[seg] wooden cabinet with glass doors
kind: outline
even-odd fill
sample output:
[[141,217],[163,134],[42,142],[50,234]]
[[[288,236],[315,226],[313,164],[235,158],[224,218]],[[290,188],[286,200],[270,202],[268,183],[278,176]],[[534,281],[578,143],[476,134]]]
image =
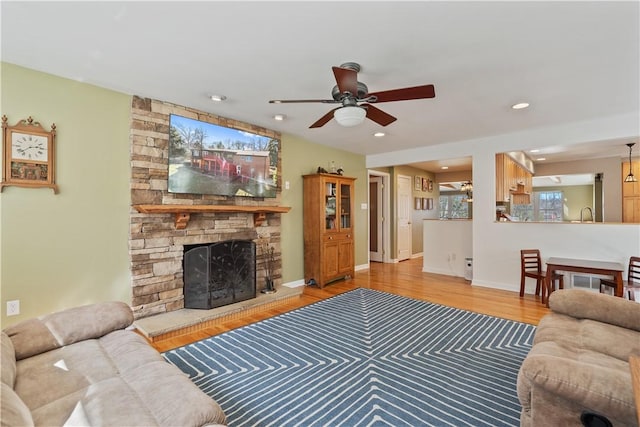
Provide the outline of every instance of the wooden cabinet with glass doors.
[[354,178],[331,174],[316,174],[303,176],[304,184],[303,226],[304,230],[304,271],[306,284],[315,284],[321,288],[328,283],[339,279],[353,277],[354,273],[354,226],[353,222],[354,204]]

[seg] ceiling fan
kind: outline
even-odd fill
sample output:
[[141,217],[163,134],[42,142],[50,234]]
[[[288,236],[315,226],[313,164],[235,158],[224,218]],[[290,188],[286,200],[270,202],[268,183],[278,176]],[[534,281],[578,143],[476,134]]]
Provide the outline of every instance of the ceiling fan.
[[359,64],[352,62],[347,62],[338,67],[332,67],[337,84],[332,90],[332,99],[271,100],[268,103],[314,103],[343,104],[327,113],[310,126],[310,128],[317,128],[324,125],[334,118],[343,126],[354,126],[360,124],[365,117],[385,127],[398,119],[371,104],[376,103],[409,100],[431,98],[435,97],[434,85],[426,85],[369,93],[366,85],[357,80],[357,74],[361,69]]

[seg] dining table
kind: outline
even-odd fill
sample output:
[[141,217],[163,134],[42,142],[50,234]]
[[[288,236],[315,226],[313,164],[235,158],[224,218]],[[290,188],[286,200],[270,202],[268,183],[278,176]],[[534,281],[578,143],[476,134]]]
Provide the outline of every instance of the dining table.
[[616,287],[614,291],[614,296],[623,297],[623,277],[624,265],[618,262],[597,260],[579,259],[570,258],[550,257],[546,262],[546,276],[544,285],[542,291],[542,301],[548,308],[549,304],[549,297],[553,290],[553,282],[551,279],[556,271],[566,271],[602,275],[612,276],[616,283]]

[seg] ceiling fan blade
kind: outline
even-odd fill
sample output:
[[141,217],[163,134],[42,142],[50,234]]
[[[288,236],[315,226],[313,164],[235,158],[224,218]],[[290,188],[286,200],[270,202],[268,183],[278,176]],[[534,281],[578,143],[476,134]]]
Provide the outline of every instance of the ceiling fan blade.
[[366,117],[382,126],[386,126],[397,120],[396,118],[372,105],[368,104],[362,104],[366,109]]
[[368,94],[368,96],[374,96],[378,99],[374,102],[384,102],[408,100],[418,99],[433,98],[435,97],[435,90],[433,85],[425,85],[378,92]]
[[269,100],[269,103],[277,104],[288,103],[337,103],[340,102],[332,99],[331,100],[325,99],[302,99],[300,100]]
[[332,119],[333,119],[333,115],[334,111],[341,107],[336,108],[331,110],[319,119],[308,128],[316,128],[324,126],[327,123]]
[[357,97],[358,91],[357,72],[354,70],[346,68],[336,67],[332,67],[335,78],[339,89],[341,93],[349,92],[351,94],[355,97]]

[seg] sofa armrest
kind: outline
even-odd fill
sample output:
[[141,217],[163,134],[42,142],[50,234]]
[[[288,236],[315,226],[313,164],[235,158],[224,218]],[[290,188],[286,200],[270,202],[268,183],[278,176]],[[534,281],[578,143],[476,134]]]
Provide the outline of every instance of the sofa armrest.
[[11,338],[15,350],[16,360],[20,360],[25,358],[83,340],[101,337],[113,331],[126,328],[133,323],[133,314],[131,308],[123,302],[114,301],[93,304],[77,307],[23,321],[5,328],[4,332]]
[[579,319],[590,319],[633,330],[640,332],[640,304],[633,301],[629,301],[622,298],[612,296],[583,290],[573,289],[566,289],[553,292],[549,299],[549,306],[552,311],[570,316]]

